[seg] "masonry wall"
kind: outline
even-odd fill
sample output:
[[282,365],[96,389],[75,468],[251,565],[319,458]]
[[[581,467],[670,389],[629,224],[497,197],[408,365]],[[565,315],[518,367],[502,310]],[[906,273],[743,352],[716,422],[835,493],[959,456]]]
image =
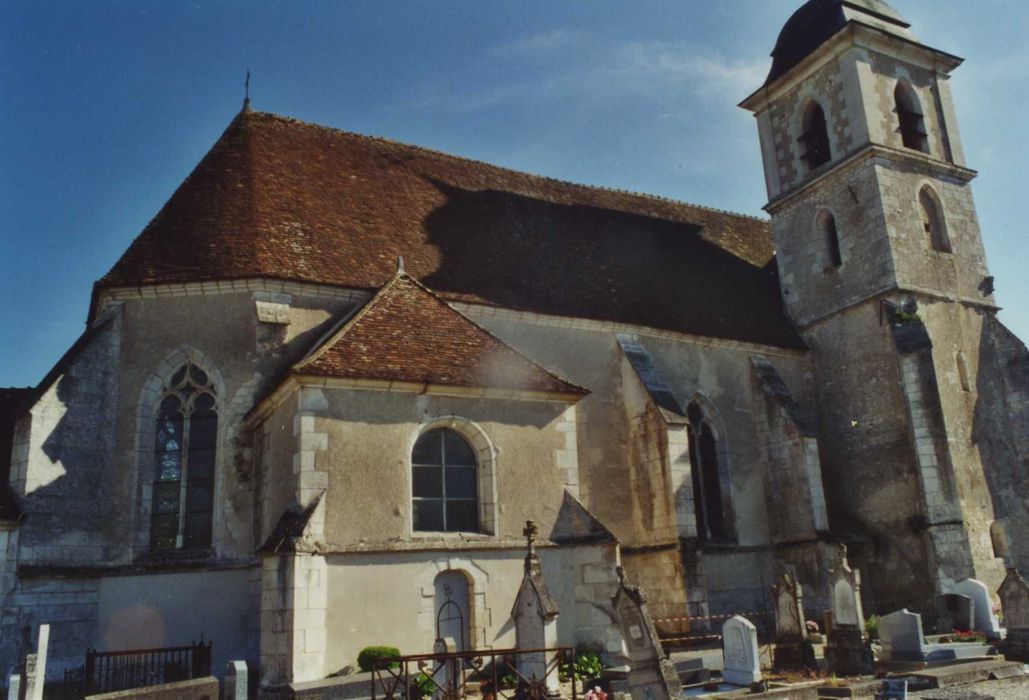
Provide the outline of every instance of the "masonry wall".
[[[522,578],[525,548],[505,550],[429,551],[398,553],[341,554],[328,556],[328,641],[324,669],[325,675],[355,663],[358,651],[368,645],[395,645],[405,654],[431,652],[435,634],[434,581],[441,572],[458,571],[469,580],[470,626],[475,649],[515,647],[515,627],[510,615]],[[622,648],[610,601],[617,587],[615,551],[613,546],[584,546],[544,547],[539,550],[544,579],[560,610],[557,622],[558,645],[586,644],[610,654],[619,654]],[[368,605],[372,595],[377,605]]]

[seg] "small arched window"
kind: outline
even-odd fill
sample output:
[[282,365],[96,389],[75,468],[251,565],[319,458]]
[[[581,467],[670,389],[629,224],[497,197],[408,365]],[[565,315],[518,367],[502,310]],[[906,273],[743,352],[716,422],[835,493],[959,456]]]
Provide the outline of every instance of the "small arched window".
[[807,165],[809,172],[817,168],[830,160],[831,156],[826,118],[822,108],[817,102],[811,101],[805,110],[803,120],[803,132],[799,139],[803,151],[801,157]]
[[412,452],[413,529],[417,531],[440,532],[477,532],[480,528],[479,516],[478,463],[472,446],[457,432],[442,427],[424,433],[417,440]]
[[928,140],[923,115],[917,95],[908,83],[901,81],[896,84],[894,95],[896,111],[903,145],[908,148],[928,153]]
[[687,408],[691,469],[694,494],[694,506],[698,536],[705,541],[724,542],[731,541],[734,536],[734,526],[730,498],[730,485],[725,452],[712,418],[699,401],[694,400]]
[[919,193],[919,202],[923,228],[930,241],[933,249],[937,251],[951,253],[951,246],[939,200],[934,191],[928,186],[924,186]]
[[210,547],[212,539],[213,492],[218,420],[216,392],[207,373],[195,365],[188,362],[177,370],[163,390],[156,418],[154,477],[152,500],[150,542],[151,550],[200,549]]
[[842,264],[842,257],[839,236],[834,216],[829,211],[822,211],[818,218],[818,227],[823,243],[825,258],[825,270],[839,268]]
[[960,385],[964,392],[969,392],[971,387],[967,364],[965,357],[962,351],[958,351],[956,354],[955,359]]

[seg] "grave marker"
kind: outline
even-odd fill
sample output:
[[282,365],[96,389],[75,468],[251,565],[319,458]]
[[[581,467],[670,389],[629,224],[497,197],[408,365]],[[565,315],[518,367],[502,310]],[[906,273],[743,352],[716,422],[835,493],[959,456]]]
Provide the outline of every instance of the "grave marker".
[[839,675],[863,675],[872,673],[871,659],[864,638],[864,618],[860,594],[861,588],[860,572],[849,565],[846,546],[841,544],[839,550],[839,559],[837,567],[830,572],[830,578],[832,594],[832,628],[828,635],[828,642],[825,653],[829,671]]
[[805,661],[803,644],[807,637],[805,621],[803,616],[802,587],[790,573],[783,573],[772,589],[776,615],[776,642],[774,650],[774,668],[779,669],[798,669],[805,666]]
[[759,658],[759,651],[756,628],[748,619],[737,615],[726,621],[722,626],[723,649],[723,678],[726,682],[747,687],[762,680]]
[[[540,562],[535,550],[535,537],[538,531],[534,523],[530,520],[523,531],[527,539],[527,554],[525,558],[523,580],[515,599],[511,614],[515,622],[516,636],[516,647],[520,650],[538,650],[555,647],[557,643],[557,619],[559,612],[555,599],[551,595],[542,575]],[[555,657],[540,651],[529,654],[518,654],[518,673],[529,682],[545,682],[548,691],[555,693],[560,689]]]
[[626,683],[634,700],[670,700],[681,696],[681,688],[676,670],[662,648],[654,625],[647,608],[646,597],[640,588],[627,583],[624,570],[618,566],[619,587],[612,600],[628,652],[630,667]]
[[993,604],[987,588],[982,582],[974,579],[966,579],[957,583],[945,584],[943,593],[967,595],[974,601],[974,629],[983,632],[989,640],[999,639],[1003,636],[1001,630],[999,622],[993,611]]
[[225,687],[224,700],[248,700],[248,670],[245,661],[239,660],[231,661],[226,664],[225,681]]
[[998,591],[1001,600],[1007,634],[1004,644],[1004,652],[1006,657],[1010,659],[1029,663],[1029,585],[1015,568],[1009,568],[1007,574]]

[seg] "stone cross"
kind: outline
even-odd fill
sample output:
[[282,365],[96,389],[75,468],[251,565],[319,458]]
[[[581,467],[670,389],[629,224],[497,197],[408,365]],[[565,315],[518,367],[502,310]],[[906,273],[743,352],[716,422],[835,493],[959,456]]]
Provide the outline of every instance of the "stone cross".
[[535,547],[535,540],[539,530],[533,520],[527,520],[522,534],[526,537],[527,547],[527,553],[525,561],[525,572],[539,572],[539,562]]
[[723,678],[726,682],[747,687],[762,680],[759,658],[759,651],[756,627],[744,617],[737,615],[724,622],[722,629],[723,657]]

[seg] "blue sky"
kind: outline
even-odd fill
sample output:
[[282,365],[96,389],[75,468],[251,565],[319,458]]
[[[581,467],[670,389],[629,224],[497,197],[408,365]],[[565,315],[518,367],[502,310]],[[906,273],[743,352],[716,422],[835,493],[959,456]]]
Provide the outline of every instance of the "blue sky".
[[[466,0],[386,2],[0,2],[0,299],[0,385],[35,385],[83,329],[92,282],[104,274],[205,153],[240,108],[245,70],[251,68],[253,107],[366,134],[380,135],[558,178],[650,193],[759,216],[766,200],[753,118],[735,105],[763,81],[777,32],[801,0],[579,2]],[[967,58],[952,80],[967,159],[981,174],[973,186],[1002,317],[1023,339],[1029,338],[1029,249],[1022,212],[1027,197],[1023,164],[1029,155],[1024,129],[1029,83],[1029,5],[998,0],[894,0],[922,41]]]

